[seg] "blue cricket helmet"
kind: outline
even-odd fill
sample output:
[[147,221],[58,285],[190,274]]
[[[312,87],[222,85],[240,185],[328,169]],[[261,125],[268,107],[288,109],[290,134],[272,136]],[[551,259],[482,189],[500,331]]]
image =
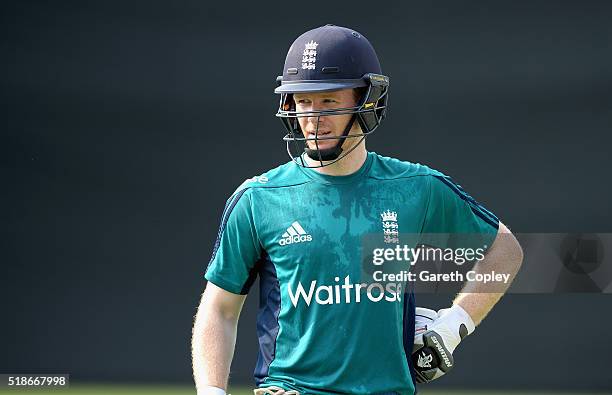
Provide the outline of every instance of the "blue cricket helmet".
[[[336,162],[359,145],[355,145],[350,150],[343,152],[342,145],[347,138],[358,138],[362,140],[376,129],[386,114],[389,79],[382,74],[380,63],[373,47],[365,37],[352,29],[331,25],[326,25],[306,32],[297,38],[291,46],[286,57],[282,75],[277,78],[278,86],[275,91],[281,98],[277,114],[289,133],[283,138],[287,143],[287,151],[292,159],[304,167],[322,167]],[[292,98],[293,93],[322,92],[362,87],[363,94],[359,102],[354,107],[322,111],[297,112]],[[300,128],[298,118],[303,117],[344,115],[353,114],[341,136],[332,138],[339,140],[335,147],[327,149],[318,149],[318,141],[329,138],[318,138],[318,127],[314,138],[306,138]],[[317,166],[307,166],[302,157],[303,152],[307,154],[310,158],[319,162]],[[359,124],[362,133],[349,134],[355,120]],[[317,149],[308,148],[307,141],[314,141]]]
[[275,93],[321,92],[326,91],[367,86],[367,82],[363,78],[367,73],[382,74],[380,64],[374,48],[364,36],[357,32],[347,28],[331,25],[326,25],[306,32],[297,38],[288,51],[285,62],[280,86],[275,89]]

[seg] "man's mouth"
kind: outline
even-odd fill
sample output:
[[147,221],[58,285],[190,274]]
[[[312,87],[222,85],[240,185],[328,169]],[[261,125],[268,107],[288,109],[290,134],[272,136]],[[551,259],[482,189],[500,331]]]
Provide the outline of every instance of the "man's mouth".
[[334,139],[331,131],[324,131],[326,132],[319,131],[315,141],[315,133],[308,133],[307,136],[308,141],[307,141],[309,149],[329,149],[333,147],[337,144],[337,140]]
[[317,135],[314,131],[308,132],[307,130],[307,138],[312,139],[326,137],[331,137],[331,131],[325,131],[319,130]]

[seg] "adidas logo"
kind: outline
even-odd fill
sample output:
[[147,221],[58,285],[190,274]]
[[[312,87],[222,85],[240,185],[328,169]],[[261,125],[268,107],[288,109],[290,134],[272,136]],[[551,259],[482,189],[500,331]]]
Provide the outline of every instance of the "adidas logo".
[[296,243],[304,242],[308,242],[312,241],[312,236],[307,233],[297,221],[296,221],[291,224],[287,231],[283,233],[279,242],[280,245],[283,246]]

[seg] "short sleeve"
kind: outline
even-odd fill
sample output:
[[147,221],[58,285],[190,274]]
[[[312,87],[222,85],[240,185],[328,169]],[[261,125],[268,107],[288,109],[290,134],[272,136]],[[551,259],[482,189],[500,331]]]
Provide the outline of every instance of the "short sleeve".
[[256,269],[258,261],[262,255],[262,249],[258,240],[252,214],[250,197],[247,188],[237,191],[227,202],[222,217],[218,235],[208,267],[205,274],[205,279],[230,292],[237,294],[247,294],[257,275]]
[[429,196],[422,234],[445,234],[445,247],[455,248],[466,247],[490,247],[494,241],[499,227],[499,220],[495,215],[480,204],[449,177],[441,173],[428,177],[430,182]]

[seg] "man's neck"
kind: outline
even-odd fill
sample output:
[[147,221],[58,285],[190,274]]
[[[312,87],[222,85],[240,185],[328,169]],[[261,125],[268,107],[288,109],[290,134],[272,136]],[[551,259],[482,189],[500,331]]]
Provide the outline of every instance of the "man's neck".
[[[359,145],[347,155],[338,161],[330,165],[312,169],[322,174],[333,176],[343,176],[352,174],[358,171],[363,165],[367,157],[367,151],[363,140]],[[319,162],[309,159],[310,165],[315,165]]]

